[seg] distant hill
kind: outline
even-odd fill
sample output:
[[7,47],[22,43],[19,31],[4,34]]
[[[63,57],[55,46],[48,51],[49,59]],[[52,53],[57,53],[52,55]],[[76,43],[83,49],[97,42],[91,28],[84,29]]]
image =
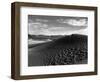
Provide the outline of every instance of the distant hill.
[[[44,43],[34,47],[29,48],[29,58],[28,56],[29,60],[28,65],[31,66],[38,66],[53,65],[63,65],[78,64],[86,64],[87,62],[87,56],[88,58],[87,53],[88,55],[87,50],[88,50],[87,47],[88,37],[85,35],[74,34],[67,36],[63,36],[53,41]],[[36,62],[38,63],[35,63]]]
[[50,39],[51,40],[55,40],[64,36],[65,35],[32,35],[28,34],[28,38],[30,39],[37,40],[45,40]]

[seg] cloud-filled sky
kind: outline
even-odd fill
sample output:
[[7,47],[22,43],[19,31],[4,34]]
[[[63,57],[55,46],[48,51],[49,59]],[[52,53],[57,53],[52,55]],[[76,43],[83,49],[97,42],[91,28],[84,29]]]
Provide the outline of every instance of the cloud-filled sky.
[[28,15],[28,26],[29,34],[36,35],[63,35],[78,34],[83,34],[87,35],[88,19],[87,17],[73,17],[59,16],[50,16],[36,15]]

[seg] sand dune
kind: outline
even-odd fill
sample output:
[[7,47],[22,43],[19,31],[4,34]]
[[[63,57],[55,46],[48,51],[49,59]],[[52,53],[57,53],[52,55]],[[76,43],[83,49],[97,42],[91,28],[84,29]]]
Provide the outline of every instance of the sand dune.
[[44,43],[41,44],[34,47],[34,45],[32,48],[32,45],[30,49],[29,47],[28,56],[28,65],[31,66],[40,66],[55,65],[65,65],[80,64],[86,64],[87,62],[88,55],[87,50],[88,52],[87,47],[87,36],[83,35],[78,35],[74,34],[76,35],[72,34],[74,35],[65,36],[56,40]]

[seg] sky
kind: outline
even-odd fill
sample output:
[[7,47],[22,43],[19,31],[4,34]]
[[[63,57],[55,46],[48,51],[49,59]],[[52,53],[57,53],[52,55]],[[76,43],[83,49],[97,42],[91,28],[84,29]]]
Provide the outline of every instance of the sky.
[[82,34],[87,35],[88,33],[87,26],[88,28],[88,18],[86,17],[71,17],[67,16],[69,17],[65,16],[53,16],[39,15],[28,15],[28,33],[32,35],[63,35],[78,34]]

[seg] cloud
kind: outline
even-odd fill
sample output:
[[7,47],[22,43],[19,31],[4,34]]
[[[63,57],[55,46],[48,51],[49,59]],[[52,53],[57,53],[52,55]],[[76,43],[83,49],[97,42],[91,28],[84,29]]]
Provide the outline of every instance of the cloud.
[[41,22],[49,22],[49,20],[43,19],[37,19],[34,21]]
[[87,26],[87,19],[77,19],[79,20],[75,19],[71,18],[72,19],[57,19],[57,20],[59,23],[63,23],[68,24],[72,26]]
[[48,16],[30,16],[28,22],[28,26],[29,34],[36,35],[62,35],[77,34],[83,34],[87,35],[88,30],[87,32],[86,28],[87,30],[87,22],[88,22],[86,17],[62,17]]
[[88,35],[88,29],[86,28],[84,29],[82,29],[73,31],[69,31],[68,33],[69,35],[72,34],[77,34]]
[[28,26],[30,28],[38,29],[38,30],[42,28],[44,29],[48,27],[48,25],[43,23],[37,22],[33,22],[35,23],[29,23]]
[[29,27],[29,34],[36,35],[64,35],[77,34],[82,34],[87,35],[87,31],[88,33],[87,28],[83,29],[70,30],[72,29],[70,27],[64,28],[66,27],[49,27],[47,24],[46,27],[42,27],[40,26],[45,26],[45,24],[37,23],[32,23],[34,24],[30,24]]
[[46,30],[47,28],[48,30],[48,25],[43,23],[37,22],[33,22],[35,23],[29,23],[28,26],[29,34],[34,34],[32,35],[37,34],[38,35],[39,34],[43,34]]
[[78,26],[86,26],[87,24],[86,19],[74,20],[76,19],[70,19],[67,23],[71,25]]
[[67,23],[68,21],[68,19],[57,19],[57,22],[62,23]]
[[87,28],[83,29],[73,30],[69,30],[71,29],[60,27],[62,28],[56,29],[52,29],[52,28],[48,30],[47,36],[48,34],[51,35],[66,35],[77,34],[88,35],[88,29]]

